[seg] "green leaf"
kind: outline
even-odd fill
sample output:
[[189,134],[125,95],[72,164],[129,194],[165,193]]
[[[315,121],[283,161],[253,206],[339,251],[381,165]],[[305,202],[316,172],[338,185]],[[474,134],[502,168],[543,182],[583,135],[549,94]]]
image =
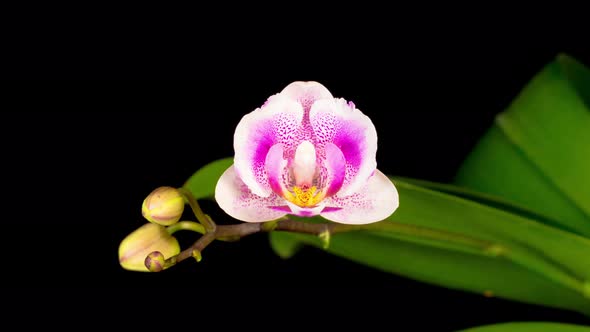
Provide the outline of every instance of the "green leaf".
[[214,198],[215,188],[218,180],[221,176],[233,163],[233,158],[224,158],[207,164],[196,172],[184,183],[183,188],[190,190],[196,199],[210,198]]
[[546,322],[511,322],[509,323],[503,323],[471,328],[459,331],[460,332],[540,332],[538,331],[547,332],[586,332],[590,331],[590,327],[578,325]]
[[473,190],[469,188],[450,184],[433,182],[424,180],[397,176],[391,178],[394,182],[398,180],[437,191],[440,191],[452,195],[471,200],[519,215],[542,222],[548,225],[564,229],[570,231],[574,231],[574,230],[563,225],[563,224],[527,207],[518,204],[512,201],[507,200],[502,197]]
[[572,230],[590,238],[590,113],[588,106],[590,99],[590,70],[565,55],[561,55],[533,78],[506,110],[497,117],[494,124],[469,155],[457,174],[455,182],[460,185],[508,199],[532,209],[562,225],[564,229]]
[[[590,272],[590,265],[585,257],[590,250],[590,240],[520,215],[505,211],[473,201],[411,184],[397,179],[395,183],[400,195],[400,207],[391,217],[372,229],[334,234],[327,252],[385,271],[436,285],[531,303],[573,310],[590,314],[590,300],[586,297]],[[399,231],[400,224],[441,232],[448,235],[447,241],[419,235],[415,236]],[[323,245],[317,237],[309,235],[286,233],[272,241],[279,241],[288,237],[319,248]],[[276,237],[278,232],[273,232],[270,237]]]
[[304,246],[301,242],[285,233],[281,232],[275,232],[275,234],[269,237],[270,243],[273,250],[280,258],[287,259],[292,257]]

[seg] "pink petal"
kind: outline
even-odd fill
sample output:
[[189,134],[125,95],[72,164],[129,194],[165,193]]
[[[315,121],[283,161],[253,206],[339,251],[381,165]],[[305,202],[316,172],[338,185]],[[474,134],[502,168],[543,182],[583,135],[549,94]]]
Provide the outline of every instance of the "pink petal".
[[269,184],[273,192],[279,195],[279,196],[283,196],[286,189],[284,184],[286,182],[283,178],[286,172],[287,160],[283,158],[283,151],[282,144],[274,144],[268,152],[266,157],[265,166],[268,177]]
[[234,137],[234,165],[243,182],[258,196],[268,197],[272,192],[265,166],[266,157],[270,149],[276,144],[281,143],[284,149],[293,149],[294,142],[293,137],[294,133],[299,132],[303,116],[303,111],[300,104],[279,94],[270,97],[267,103],[262,107],[244,116],[241,120],[236,129]]
[[317,145],[332,143],[340,149],[346,161],[346,173],[343,185],[338,195],[344,196],[353,194],[363,186],[376,169],[377,135],[376,130],[371,120],[366,116],[351,103],[347,103],[342,99],[334,100],[320,100],[314,103],[310,112],[310,122],[315,134]]
[[281,91],[281,95],[283,95],[295,101],[299,102],[302,106],[304,110],[309,110],[311,106],[316,100],[327,99],[333,99],[332,95],[327,88],[326,88],[321,84],[317,82],[312,81],[306,82],[298,81],[290,84]]
[[262,197],[252,193],[243,181],[237,176],[234,166],[230,166],[220,178],[217,184],[215,194],[215,198],[219,206],[229,215],[236,219],[247,222],[263,222],[277,219],[287,214],[279,209],[275,209],[276,206],[283,206],[286,204],[284,200],[273,192],[267,197]]
[[[361,190],[352,195],[340,198],[340,194],[326,199],[325,203],[327,207],[321,214],[322,217],[335,222],[346,224],[366,224],[380,221],[388,217],[398,208],[399,204],[398,192],[392,182],[379,170],[375,170],[375,173]],[[339,210],[333,208],[340,208]]]
[[346,165],[346,160],[341,150],[335,145],[331,143],[327,143],[325,146],[325,155],[324,166],[326,167],[321,169],[322,173],[326,171],[326,188],[327,186],[326,196],[333,196],[341,189],[345,177]]

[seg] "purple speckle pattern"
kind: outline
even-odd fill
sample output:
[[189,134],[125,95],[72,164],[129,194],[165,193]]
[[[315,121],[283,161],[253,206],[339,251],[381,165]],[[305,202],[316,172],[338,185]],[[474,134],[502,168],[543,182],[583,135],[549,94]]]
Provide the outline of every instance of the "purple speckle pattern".
[[355,170],[360,168],[362,161],[362,151],[366,150],[365,133],[365,129],[359,127],[352,123],[345,123],[345,125],[341,127],[341,130],[337,132],[333,139],[333,143],[341,150],[346,160],[347,166]]
[[234,201],[236,209],[245,209],[249,210],[249,213],[254,214],[258,217],[261,217],[266,214],[266,208],[269,206],[278,206],[284,204],[282,198],[277,195],[273,193],[268,197],[262,198],[252,193],[246,184],[240,183],[239,186],[240,193],[236,200]]
[[331,199],[331,203],[333,206],[342,207],[347,206],[345,207],[352,208],[362,210],[371,210],[373,206],[373,201],[366,199],[366,198],[363,192],[357,192],[353,194],[345,197],[333,196]]

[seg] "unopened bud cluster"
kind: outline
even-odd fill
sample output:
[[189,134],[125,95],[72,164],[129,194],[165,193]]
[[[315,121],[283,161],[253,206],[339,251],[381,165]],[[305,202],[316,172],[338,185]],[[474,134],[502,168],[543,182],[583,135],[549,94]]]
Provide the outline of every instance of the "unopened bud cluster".
[[135,271],[162,271],[165,267],[166,259],[179,254],[180,250],[179,244],[176,238],[169,234],[165,226],[169,226],[178,222],[182,216],[184,209],[184,199],[180,192],[175,188],[171,187],[160,187],[151,192],[144,201],[142,207],[142,214],[150,223],[145,224],[130,234],[120,243],[119,250],[119,261],[121,266],[125,269]]

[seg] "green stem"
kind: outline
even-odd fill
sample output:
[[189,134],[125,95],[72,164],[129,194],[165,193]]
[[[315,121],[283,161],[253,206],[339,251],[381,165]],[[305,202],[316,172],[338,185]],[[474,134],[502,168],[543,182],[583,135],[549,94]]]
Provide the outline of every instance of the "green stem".
[[[412,236],[418,238],[455,243],[477,249],[496,256],[503,253],[502,248],[490,242],[472,238],[457,234],[412,225],[396,223],[389,221],[366,225],[348,225],[332,223],[321,223],[317,224],[298,221],[286,218],[264,223],[245,223],[233,225],[218,225],[211,231],[207,230],[202,237],[191,246],[178,255],[168,259],[168,263],[175,264],[193,256],[195,251],[200,253],[214,240],[239,239],[246,236],[260,232],[283,231],[310,234],[321,236],[338,233],[362,230],[377,231],[386,231],[400,235]],[[187,227],[194,228],[193,224],[183,222],[171,231],[183,229]]]
[[200,261],[200,254],[210,243],[216,239],[215,232],[208,232],[200,238],[189,248],[183,251],[176,256],[172,257],[166,260],[169,261],[169,260],[175,264],[184,260],[191,257],[195,257],[195,252],[197,252],[199,256]]
[[192,221],[181,221],[177,223],[168,227],[167,228],[168,233],[171,235],[177,232],[182,230],[186,230],[196,232],[201,234],[205,234],[206,232],[205,228],[200,224],[196,222]]
[[178,188],[179,192],[185,197],[185,199],[191,208],[197,219],[205,228],[208,232],[212,232],[216,229],[216,224],[212,221],[210,217],[205,214],[204,213],[201,208],[197,201],[194,197],[190,191],[184,188]]

